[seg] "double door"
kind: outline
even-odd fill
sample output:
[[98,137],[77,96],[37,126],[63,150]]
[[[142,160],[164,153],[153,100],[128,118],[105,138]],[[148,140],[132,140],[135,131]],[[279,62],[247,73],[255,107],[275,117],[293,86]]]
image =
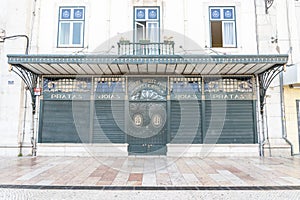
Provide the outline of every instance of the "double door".
[[135,102],[129,102],[129,115],[127,121],[127,141],[129,145],[129,154],[134,155],[145,155],[149,154],[154,155],[163,155],[166,153],[167,131],[167,117],[166,102],[162,101],[158,102],[156,101],[148,102],[150,101],[142,102]]

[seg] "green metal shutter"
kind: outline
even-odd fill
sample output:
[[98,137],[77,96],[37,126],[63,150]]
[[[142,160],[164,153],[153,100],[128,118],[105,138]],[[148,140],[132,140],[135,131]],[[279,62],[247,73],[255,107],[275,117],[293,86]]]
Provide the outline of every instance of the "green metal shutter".
[[125,135],[123,131],[124,129],[124,101],[97,100],[99,101],[94,101],[95,111],[94,123],[93,134],[93,143],[125,143]]
[[245,143],[252,144],[256,142],[256,135],[254,117],[255,112],[253,104],[255,102],[251,100],[242,100],[214,101],[210,101],[206,100],[205,103],[205,134],[206,132],[204,143],[217,143],[222,144],[241,143]]
[[77,102],[69,101],[52,101],[54,100],[48,101],[46,100],[42,102],[42,110],[41,123],[39,135],[39,142],[44,143],[76,143],[87,142],[89,141],[90,113],[90,101],[75,101]]
[[171,136],[171,140],[170,143],[185,144],[190,144],[192,143],[197,144],[202,143],[201,119],[201,101],[185,101],[181,100],[181,101],[172,100],[171,103],[171,108],[170,125],[171,129],[170,132]]

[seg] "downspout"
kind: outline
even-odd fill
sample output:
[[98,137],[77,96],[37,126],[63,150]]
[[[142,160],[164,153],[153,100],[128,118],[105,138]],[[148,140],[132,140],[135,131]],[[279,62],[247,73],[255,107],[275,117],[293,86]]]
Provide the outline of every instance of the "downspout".
[[35,131],[35,119],[34,121],[36,110],[36,99],[37,98],[33,97],[34,94],[32,94],[32,115],[31,118],[32,116],[31,121],[31,136],[32,152],[32,156],[36,156],[36,146]]
[[[32,119],[32,155],[35,156],[36,156],[37,150],[37,140],[38,122],[38,117],[39,99],[39,95],[35,95],[34,93],[35,96],[34,101],[36,102],[31,102],[36,106],[33,106]],[[38,76],[36,86],[38,88],[40,88],[40,80]]]
[[255,26],[256,40],[256,47],[257,55],[261,54],[260,53],[259,48],[259,42],[258,29],[258,25],[257,21],[258,23],[257,14],[257,5],[256,0],[254,0],[254,4],[255,18]]
[[25,96],[24,108],[23,123],[22,132],[21,134],[19,148],[19,152],[18,156],[23,156],[22,149],[23,151],[23,146],[25,134],[26,124],[27,106],[27,96],[28,88],[29,87],[25,86],[25,92],[24,90]]
[[[32,152],[32,156],[36,156],[36,150],[37,152],[36,143],[37,143],[35,130],[35,118],[37,106],[37,99],[34,93],[34,89],[33,87],[31,92],[32,100],[31,105],[32,103],[32,110],[31,133],[32,131],[31,136]],[[30,48],[33,39],[35,22],[37,18],[36,19],[37,11],[37,0],[33,0],[33,8],[31,20],[30,35]],[[39,86],[39,82],[38,84],[39,78],[37,78],[37,81],[36,86]],[[37,41],[36,41],[37,43],[39,42]],[[37,36],[38,38],[38,33]],[[37,46],[38,48],[38,45]]]
[[[257,106],[258,110],[257,115],[258,122],[257,123],[258,139],[259,145],[259,154],[260,156],[264,156],[263,147],[263,145],[265,141],[264,125],[264,121],[263,110],[261,110],[260,99],[260,94],[259,79],[257,74],[256,76],[256,83],[257,89],[256,87],[257,95]],[[258,25],[257,8],[257,4],[256,0],[253,0],[254,5],[255,19],[255,24],[256,42],[256,52],[258,56],[260,54],[259,45]]]
[[[257,94],[257,106],[258,114],[257,112],[258,120],[258,127],[257,125],[258,133],[259,151],[259,155],[263,157],[264,155],[263,149],[263,145],[265,141],[264,126],[264,121],[263,110],[261,109],[260,92],[259,79],[257,74],[256,77],[256,83],[257,81],[256,90],[258,91]],[[260,125],[261,123],[261,127]]]

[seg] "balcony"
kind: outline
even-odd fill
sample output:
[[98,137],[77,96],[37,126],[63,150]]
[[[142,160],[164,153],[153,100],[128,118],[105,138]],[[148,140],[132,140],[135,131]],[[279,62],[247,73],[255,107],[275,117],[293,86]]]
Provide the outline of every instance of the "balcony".
[[118,55],[174,55],[174,41],[165,41],[161,43],[154,43],[147,40],[144,40],[137,43],[133,42],[131,42],[128,40],[122,40],[117,43],[118,45]]

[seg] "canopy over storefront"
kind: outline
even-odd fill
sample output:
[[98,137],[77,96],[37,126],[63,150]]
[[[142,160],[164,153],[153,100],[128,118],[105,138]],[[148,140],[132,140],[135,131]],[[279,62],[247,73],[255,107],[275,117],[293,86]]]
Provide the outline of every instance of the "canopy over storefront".
[[171,74],[194,75],[254,75],[261,74],[279,65],[282,66],[287,63],[288,55],[120,55],[58,55],[54,54],[50,55],[41,55],[8,55],[8,63],[22,70],[24,70],[37,75],[112,75],[135,74],[157,74],[166,75]]
[[[280,55],[210,55],[202,54],[176,55],[172,49],[170,52],[168,47],[167,51],[163,48],[151,48],[144,45],[139,47],[139,51],[127,52],[129,51],[120,51],[118,55],[74,54],[41,54],[33,55],[21,54],[8,55],[8,62],[11,66],[11,70],[18,74],[29,88],[32,96],[33,102],[35,102],[35,96],[34,89],[38,87],[38,77],[43,75],[52,76],[83,76],[98,75],[102,76],[106,75],[110,76],[119,75],[176,75],[211,76],[209,75],[228,76],[258,75],[259,92],[261,109],[261,113],[263,112],[264,100],[266,91],[274,78],[285,69],[284,67],[288,60],[288,55],[284,54]],[[35,103],[33,103],[34,111],[35,113]]]

